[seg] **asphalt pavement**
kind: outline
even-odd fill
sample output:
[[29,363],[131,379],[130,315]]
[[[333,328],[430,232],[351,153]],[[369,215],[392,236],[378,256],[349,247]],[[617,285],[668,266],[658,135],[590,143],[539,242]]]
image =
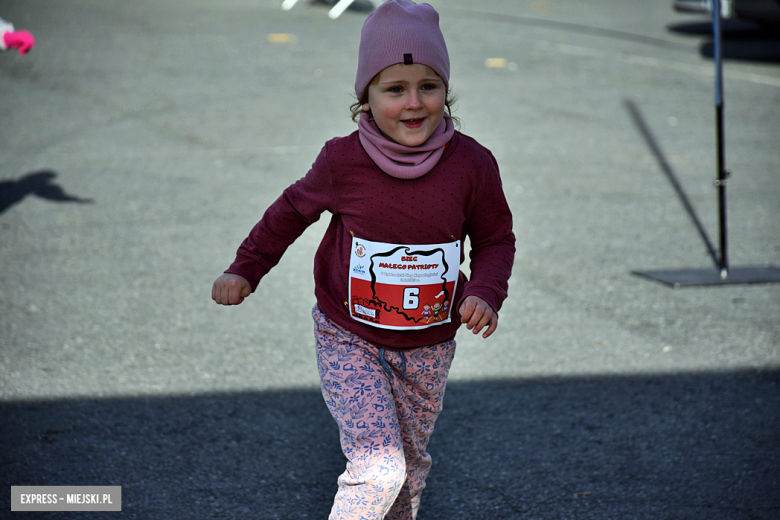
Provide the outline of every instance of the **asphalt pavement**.
[[[6,490],[0,518],[267,519],[326,518],[344,465],[336,427],[320,397],[312,336],[313,257],[328,218],[309,228],[248,300],[235,309],[216,306],[210,299],[211,282],[229,265],[240,242],[281,190],[305,174],[325,141],[356,129],[349,116],[360,29],[367,12],[353,9],[330,21],[326,6],[301,2],[284,12],[280,0],[244,0],[167,2],[102,0],[0,0],[0,17],[36,36],[31,54],[0,53],[0,479]],[[495,336],[485,341],[461,330],[443,411],[428,449],[435,460],[418,519],[776,519],[780,510],[780,283],[674,288],[637,276],[635,270],[714,268],[718,245],[713,47],[706,18],[675,13],[669,2],[466,0],[433,0],[448,44],[461,129],[495,152],[514,217],[519,252]],[[738,23],[724,24],[725,129],[731,266],[780,266],[780,38]],[[122,485],[122,513],[10,513],[10,487],[22,485]]]

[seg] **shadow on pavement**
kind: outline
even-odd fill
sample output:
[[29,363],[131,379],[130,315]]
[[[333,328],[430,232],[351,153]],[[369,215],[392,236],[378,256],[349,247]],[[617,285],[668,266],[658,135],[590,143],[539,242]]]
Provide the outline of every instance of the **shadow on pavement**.
[[[747,21],[735,20],[723,20],[721,34],[722,40],[722,55],[724,59],[745,61],[764,62],[780,62],[780,29],[766,29]],[[702,56],[709,58],[714,58],[714,44],[712,40],[712,22],[691,22],[670,25],[668,29],[672,32],[694,36],[703,36],[708,39],[701,43],[699,49]]]
[[697,213],[674,171],[644,118],[640,109],[633,100],[626,99],[622,102],[630,115],[633,123],[642,136],[645,142],[672,186],[698,232],[716,268],[720,268],[719,256]]
[[[429,448],[435,462],[418,519],[425,520],[545,518],[776,519],[780,514],[780,371],[737,372],[450,383],[444,409]],[[11,485],[122,485],[123,512],[100,514],[101,518],[154,519],[327,518],[343,462],[337,432],[318,391],[287,391],[175,397],[152,397],[0,403],[0,474],[7,491]],[[85,518],[91,513],[49,512],[46,519]],[[16,512],[13,519],[40,518],[40,513]],[[3,510],[10,511],[9,492]]]
[[65,202],[92,203],[91,199],[84,199],[67,194],[59,185],[51,183],[57,174],[49,170],[44,170],[30,173],[16,180],[0,181],[0,215],[12,206],[20,202],[29,195],[34,195],[47,200],[55,202]]

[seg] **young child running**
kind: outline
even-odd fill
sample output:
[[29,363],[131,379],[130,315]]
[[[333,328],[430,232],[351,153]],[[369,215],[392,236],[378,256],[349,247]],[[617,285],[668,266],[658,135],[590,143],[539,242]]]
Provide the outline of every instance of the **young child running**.
[[[348,459],[346,470],[340,477],[330,519],[415,519],[431,461],[426,448],[442,403],[445,385],[455,350],[454,335],[461,324],[486,338],[496,330],[500,308],[505,298],[515,253],[512,217],[503,192],[497,164],[491,153],[471,138],[455,130],[450,114],[449,59],[437,12],[431,6],[404,0],[389,0],[366,19],[361,34],[355,91],[358,101],[352,108],[359,129],[351,135],[327,141],[308,174],[282,192],[243,242],[231,267],[213,283],[212,298],[221,305],[236,305],[245,300],[298,236],[327,210],[332,217],[315,257],[314,273],[316,303],[313,311],[316,351],[323,397],[339,428],[342,451]],[[452,301],[452,311],[427,320],[421,307]],[[470,281],[458,268],[465,259],[462,247],[467,235],[471,240]]]

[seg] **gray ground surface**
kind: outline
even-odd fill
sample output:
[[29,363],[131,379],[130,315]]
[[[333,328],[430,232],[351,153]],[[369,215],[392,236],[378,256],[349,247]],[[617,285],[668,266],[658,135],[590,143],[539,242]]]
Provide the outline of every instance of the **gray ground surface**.
[[[324,229],[322,221],[306,232],[245,305],[221,308],[209,300],[211,283],[229,264],[240,241],[284,187],[304,175],[325,140],[355,130],[348,116],[361,25],[367,13],[350,11],[332,22],[323,8],[301,4],[284,13],[278,0],[158,2],[0,0],[0,16],[35,34],[37,45],[30,55],[0,54],[0,480],[7,491],[0,517],[39,518],[41,513],[10,513],[10,485],[122,485],[123,513],[99,513],[106,518],[326,518],[343,463],[336,430],[319,394],[309,312],[313,302],[312,257]],[[674,289],[630,274],[632,270],[713,267],[702,230],[717,245],[712,46],[701,18],[674,14],[668,2],[622,1],[430,0],[441,13],[463,131],[495,151],[514,216],[519,252],[498,332],[486,342],[462,332],[444,409],[430,446],[434,462],[419,520],[519,518],[774,519],[780,515],[780,284]],[[780,41],[727,23],[725,78],[727,163],[734,176],[729,188],[731,265],[780,265]],[[97,513],[47,513],[48,518],[88,518]]]

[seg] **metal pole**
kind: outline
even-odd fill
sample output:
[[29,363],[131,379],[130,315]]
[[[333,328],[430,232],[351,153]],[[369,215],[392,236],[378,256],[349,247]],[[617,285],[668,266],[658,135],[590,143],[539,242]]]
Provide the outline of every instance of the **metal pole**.
[[723,279],[728,278],[728,253],[726,185],[729,174],[725,167],[724,122],[723,110],[724,106],[723,95],[722,61],[721,48],[721,0],[713,0],[713,28],[715,75],[715,97],[717,153],[717,179],[714,185],[718,188],[720,231],[720,274]]

